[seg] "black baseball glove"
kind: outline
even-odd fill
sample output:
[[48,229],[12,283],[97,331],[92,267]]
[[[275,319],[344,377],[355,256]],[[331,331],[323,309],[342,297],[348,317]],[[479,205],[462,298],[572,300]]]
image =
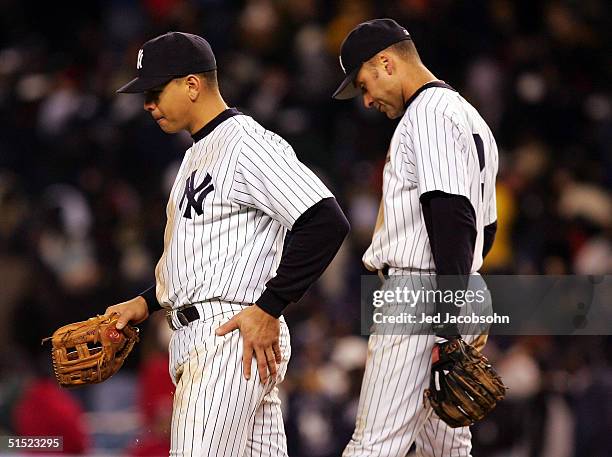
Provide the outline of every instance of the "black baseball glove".
[[480,352],[460,338],[454,338],[434,346],[430,383],[430,387],[424,393],[424,404],[429,403],[435,412],[445,423],[454,428],[470,425],[484,418],[505,396],[506,386],[488,361]]

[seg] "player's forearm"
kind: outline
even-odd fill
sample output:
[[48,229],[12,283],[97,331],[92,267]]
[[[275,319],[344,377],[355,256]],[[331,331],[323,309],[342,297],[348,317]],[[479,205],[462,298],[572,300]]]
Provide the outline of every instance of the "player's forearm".
[[294,225],[289,242],[285,248],[275,277],[268,281],[265,291],[256,303],[261,309],[278,318],[289,303],[298,301],[306,291],[320,276],[325,270],[339,249],[350,228],[348,221],[334,198],[328,198],[320,201],[300,216]]

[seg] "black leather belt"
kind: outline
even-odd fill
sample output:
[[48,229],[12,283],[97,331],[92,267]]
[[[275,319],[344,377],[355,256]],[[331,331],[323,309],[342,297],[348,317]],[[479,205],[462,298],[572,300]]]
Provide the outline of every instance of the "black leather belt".
[[385,281],[389,274],[389,266],[387,265],[383,265],[385,266],[381,269],[377,271],[378,275],[382,282],[386,282]]
[[[200,318],[199,312],[195,306],[192,305],[187,307],[180,309],[176,311],[177,318],[182,325],[185,326],[194,321]],[[173,311],[167,313],[166,317],[168,322],[170,326],[173,330],[177,330],[176,326],[172,323],[172,317]]]

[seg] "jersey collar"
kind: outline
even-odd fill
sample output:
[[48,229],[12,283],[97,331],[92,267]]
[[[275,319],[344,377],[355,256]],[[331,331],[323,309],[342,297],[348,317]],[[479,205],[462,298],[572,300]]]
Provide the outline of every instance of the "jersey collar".
[[410,104],[414,101],[419,94],[425,90],[434,87],[439,87],[448,89],[452,90],[456,92],[456,90],[445,82],[440,80],[435,80],[437,81],[432,81],[425,84],[419,88],[414,93],[405,104],[404,109],[406,110]]
[[223,122],[231,117],[243,114],[235,108],[228,108],[222,112],[210,121],[203,127],[198,131],[192,135],[192,139],[196,143],[202,139],[210,133],[219,125]]

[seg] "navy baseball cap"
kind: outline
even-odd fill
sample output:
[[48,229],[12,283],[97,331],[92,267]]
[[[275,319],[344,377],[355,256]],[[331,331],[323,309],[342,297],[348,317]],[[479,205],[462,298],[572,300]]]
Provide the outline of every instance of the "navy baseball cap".
[[412,39],[407,30],[392,19],[385,18],[371,20],[360,24],[351,31],[344,40],[341,46],[340,57],[340,65],[346,76],[331,98],[340,100],[352,98],[360,94],[360,90],[354,86],[354,81],[363,63],[369,60],[379,52],[398,42]]
[[209,43],[203,38],[197,35],[179,32],[170,32],[145,42],[139,51],[136,65],[138,76],[116,91],[120,93],[142,93],[166,83],[175,78],[182,77],[190,74],[211,71],[216,69],[216,60]]

